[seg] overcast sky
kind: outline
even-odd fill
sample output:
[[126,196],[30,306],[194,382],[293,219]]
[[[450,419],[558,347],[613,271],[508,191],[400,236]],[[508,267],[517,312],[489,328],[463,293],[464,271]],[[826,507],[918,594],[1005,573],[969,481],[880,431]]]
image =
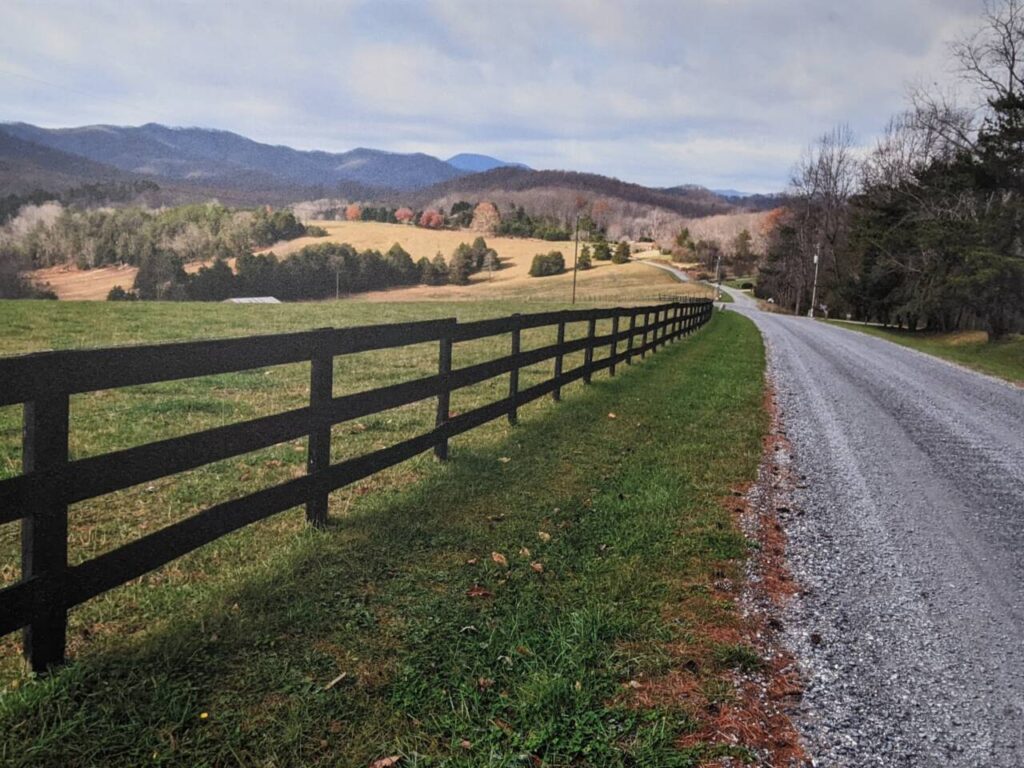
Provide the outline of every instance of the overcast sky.
[[490,154],[536,167],[592,171],[658,187],[687,183],[752,191],[781,190],[802,147],[837,122],[849,122],[859,140],[868,143],[903,104],[908,84],[948,82],[947,42],[976,26],[981,0],[679,0],[624,2],[617,0],[440,0],[403,3],[378,0],[197,2],[3,0],[0,15],[0,119],[52,126],[159,123],[229,129],[260,141],[336,151],[365,146],[396,151],[423,151],[443,157],[462,151]]

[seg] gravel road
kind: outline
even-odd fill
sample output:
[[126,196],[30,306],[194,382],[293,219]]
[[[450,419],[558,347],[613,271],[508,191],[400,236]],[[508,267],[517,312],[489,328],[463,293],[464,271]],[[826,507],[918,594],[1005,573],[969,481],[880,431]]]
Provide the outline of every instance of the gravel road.
[[805,591],[786,618],[787,638],[808,679],[798,724],[817,766],[987,766],[1024,767],[1024,391],[873,337],[812,320],[759,312],[747,297],[732,292],[737,300],[729,309],[749,315],[761,329],[769,349],[770,368],[801,481],[793,510],[784,515],[792,572]]

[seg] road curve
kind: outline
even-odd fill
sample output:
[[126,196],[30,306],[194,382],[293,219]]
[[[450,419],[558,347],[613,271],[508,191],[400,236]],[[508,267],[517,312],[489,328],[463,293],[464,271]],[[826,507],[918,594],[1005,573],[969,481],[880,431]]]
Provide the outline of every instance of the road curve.
[[806,593],[796,600],[786,623],[789,640],[808,678],[799,725],[817,766],[1024,766],[1024,391],[880,339],[813,320],[759,312],[749,299],[730,308],[750,316],[760,328],[769,349],[770,368],[801,482],[792,512],[785,516],[791,568]]

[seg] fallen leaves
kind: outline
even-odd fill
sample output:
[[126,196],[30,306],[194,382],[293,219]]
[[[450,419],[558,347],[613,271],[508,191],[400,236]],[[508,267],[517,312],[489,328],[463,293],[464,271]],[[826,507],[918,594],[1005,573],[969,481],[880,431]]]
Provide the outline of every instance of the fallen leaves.
[[508,561],[504,554],[497,552],[491,552],[491,558],[493,562],[502,567],[507,568],[508,566]]
[[551,541],[551,534],[544,531],[538,531],[538,537],[541,541],[546,543]]
[[609,412],[611,413],[608,413],[608,418],[613,420],[616,419],[617,419],[617,415],[613,412]]
[[531,569],[536,573],[540,574],[544,572],[544,567],[542,563],[537,561],[531,563]]
[[370,764],[369,768],[391,768],[394,766],[398,765],[402,758],[398,755],[383,757],[376,760]]
[[499,457],[498,461],[504,464],[510,463],[511,459],[512,458],[505,456],[501,456],[503,457]]
[[492,596],[492,593],[484,587],[477,584],[467,590],[467,596],[471,598],[487,598]]

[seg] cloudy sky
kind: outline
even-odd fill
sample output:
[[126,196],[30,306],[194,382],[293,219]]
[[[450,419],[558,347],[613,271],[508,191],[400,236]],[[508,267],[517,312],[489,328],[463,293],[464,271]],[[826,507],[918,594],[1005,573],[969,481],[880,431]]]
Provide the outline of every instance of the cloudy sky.
[[598,172],[654,186],[693,183],[752,191],[780,190],[802,146],[837,122],[848,122],[861,142],[869,142],[903,103],[909,85],[949,82],[947,42],[976,26],[982,0],[542,0],[296,1],[196,2],[3,0],[0,22],[0,121],[25,121],[51,127],[99,123],[192,125],[236,131],[259,141],[338,151],[365,146],[397,151],[423,151],[443,157],[462,151],[486,153],[538,167]]

